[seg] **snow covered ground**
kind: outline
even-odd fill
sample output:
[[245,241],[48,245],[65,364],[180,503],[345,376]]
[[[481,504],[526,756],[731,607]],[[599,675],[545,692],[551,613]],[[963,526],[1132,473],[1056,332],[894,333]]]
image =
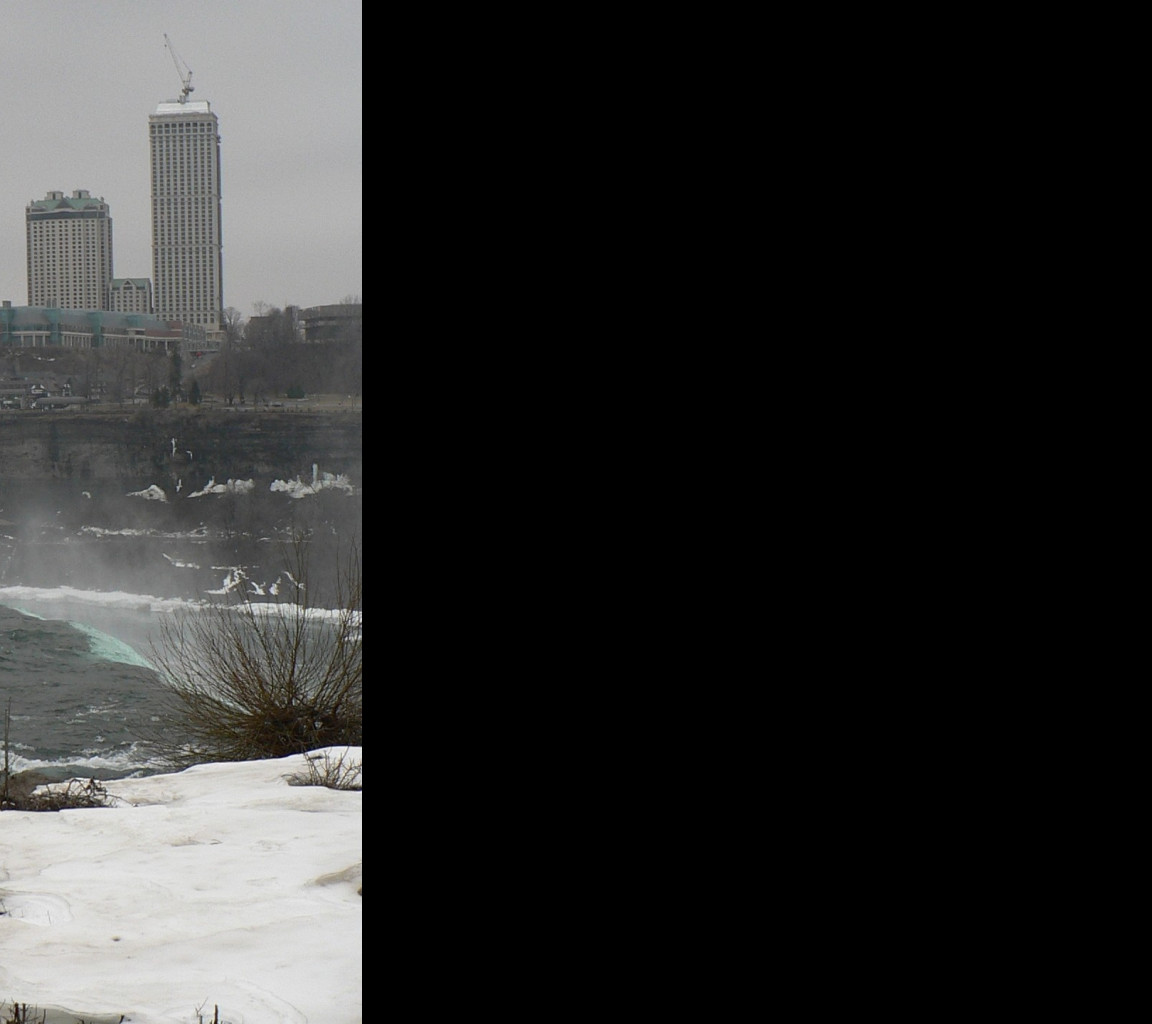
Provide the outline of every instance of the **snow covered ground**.
[[[288,778],[307,769],[306,754],[284,759],[198,766],[180,773],[106,782],[111,807],[57,812],[0,812],[0,1012],[13,1000],[48,1012],[47,1023],[133,1024],[198,1024],[212,1021],[215,1009],[227,1024],[362,1024],[362,792],[289,784]],[[318,756],[361,760],[362,747],[317,751]]]

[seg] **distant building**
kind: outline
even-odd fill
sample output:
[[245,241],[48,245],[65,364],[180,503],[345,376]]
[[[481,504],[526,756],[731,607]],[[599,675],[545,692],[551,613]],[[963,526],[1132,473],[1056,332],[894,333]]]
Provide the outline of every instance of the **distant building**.
[[189,102],[185,98],[160,103],[149,119],[152,207],[153,307],[158,318],[200,326],[212,340],[220,338],[223,304],[221,210],[220,143],[217,118],[207,102]]
[[143,278],[132,279],[121,278],[112,280],[110,309],[115,312],[153,314],[153,309],[151,280]]
[[112,222],[107,204],[101,199],[93,198],[87,190],[75,190],[69,199],[60,191],[49,191],[44,199],[31,201],[26,208],[28,305],[74,309],[109,310],[113,265]]
[[299,314],[305,341],[310,342],[341,340],[351,340],[362,333],[362,304],[335,304],[302,309]]
[[246,343],[253,346],[262,346],[275,343],[282,320],[282,314],[278,315],[262,315],[249,317],[244,326],[244,335]]
[[142,314],[127,314],[98,310],[68,310],[57,307],[15,307],[6,301],[0,307],[0,349],[59,347],[85,349],[131,348],[136,351],[191,352],[201,350],[205,344],[204,328]]

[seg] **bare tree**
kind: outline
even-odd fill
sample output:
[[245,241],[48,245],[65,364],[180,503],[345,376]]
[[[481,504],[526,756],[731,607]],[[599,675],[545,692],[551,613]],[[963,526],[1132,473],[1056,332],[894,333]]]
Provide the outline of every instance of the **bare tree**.
[[303,340],[303,329],[300,314],[300,307],[293,305],[287,305],[284,310],[279,340],[282,344],[295,344]]
[[250,379],[249,386],[253,405],[267,405],[269,397],[273,390],[267,378],[258,369]]
[[141,365],[140,379],[148,396],[152,394],[160,387],[165,358],[162,353],[156,352],[146,353]]
[[82,380],[80,387],[81,394],[86,398],[96,398],[100,390],[101,349],[85,349],[80,354]]
[[169,359],[169,367],[168,386],[174,402],[179,400],[183,392],[183,361],[179,349],[173,350]]
[[211,389],[221,395],[230,407],[236,399],[239,384],[237,371],[241,356],[237,343],[225,340],[220,352],[210,364],[206,379]]
[[111,390],[110,398],[118,404],[122,406],[130,385],[131,364],[134,354],[127,345],[119,345],[107,350],[106,359],[110,370]]
[[362,640],[362,587],[359,549],[354,545],[341,562],[326,608],[325,597],[309,578],[306,542],[299,535],[285,553],[285,576],[290,580],[295,600],[270,604],[255,603],[247,592],[230,603],[177,613],[161,621],[159,641],[152,646],[152,660],[166,686],[162,734],[149,736],[163,765],[178,769],[205,762],[270,759],[337,745],[363,745]]
[[243,339],[243,331],[244,319],[240,311],[233,307],[228,307],[223,310],[221,321],[226,344],[234,344]]

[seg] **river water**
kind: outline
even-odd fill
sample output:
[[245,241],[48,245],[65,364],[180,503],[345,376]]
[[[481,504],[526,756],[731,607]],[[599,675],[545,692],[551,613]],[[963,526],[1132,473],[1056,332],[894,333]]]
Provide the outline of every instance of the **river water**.
[[257,603],[295,602],[298,571],[290,549],[292,537],[303,536],[313,590],[309,602],[315,608],[331,607],[325,587],[351,545],[361,543],[362,501],[360,485],[341,476],[326,482],[320,475],[302,488],[286,485],[206,493],[200,503],[176,503],[145,494],[107,496],[89,492],[40,494],[34,503],[0,476],[0,730],[5,709],[11,707],[8,753],[12,772],[34,769],[52,778],[119,778],[165,771],[154,759],[145,738],[155,732],[165,688],[153,665],[164,618],[209,605],[233,602],[241,594]]

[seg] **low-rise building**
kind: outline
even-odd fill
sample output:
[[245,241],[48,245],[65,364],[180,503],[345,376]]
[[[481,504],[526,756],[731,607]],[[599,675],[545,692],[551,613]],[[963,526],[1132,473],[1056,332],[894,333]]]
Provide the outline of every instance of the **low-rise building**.
[[353,340],[362,333],[362,304],[347,303],[312,307],[300,310],[299,319],[303,329],[304,340],[308,342]]
[[86,349],[128,347],[138,351],[203,351],[207,346],[204,327],[173,321],[166,321],[154,316],[137,313],[117,313],[99,310],[71,310],[49,307],[15,307],[6,300],[0,307],[0,349],[57,347]]

